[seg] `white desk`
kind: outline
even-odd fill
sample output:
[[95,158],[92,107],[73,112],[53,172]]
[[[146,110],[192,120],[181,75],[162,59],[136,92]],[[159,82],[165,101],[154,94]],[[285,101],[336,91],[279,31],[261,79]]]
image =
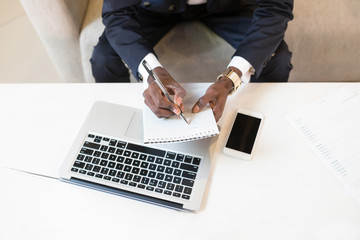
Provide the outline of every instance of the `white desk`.
[[265,121],[255,157],[252,161],[243,161],[222,155],[220,150],[224,132],[220,134],[217,144],[213,144],[214,156],[211,176],[201,210],[197,213],[184,213],[64,183],[59,181],[21,173],[3,167],[8,166],[51,176],[57,176],[57,171],[86,115],[94,101],[101,100],[137,107],[143,107],[142,86],[138,84],[59,84],[37,85],[0,85],[0,167],[0,239],[173,239],[327,239],[360,239],[360,207],[322,162],[284,118],[285,114],[315,100],[344,85],[352,86],[360,90],[360,83],[290,83],[286,84],[250,84],[229,98],[223,117],[218,124],[227,131],[226,118],[237,106],[247,109],[264,113]]

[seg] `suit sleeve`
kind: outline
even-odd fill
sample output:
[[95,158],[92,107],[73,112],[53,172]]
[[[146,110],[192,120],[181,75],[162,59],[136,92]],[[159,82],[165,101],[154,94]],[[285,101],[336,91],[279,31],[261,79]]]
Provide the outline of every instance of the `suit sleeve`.
[[138,67],[141,61],[148,53],[152,53],[155,55],[152,45],[147,41],[140,25],[137,20],[136,15],[138,10],[139,0],[104,0],[102,12],[103,23],[105,26],[105,34],[111,46],[131,70],[134,76],[138,79],[137,72]]
[[287,26],[288,21],[293,20],[292,8],[293,10],[293,0],[257,0],[258,7],[255,9],[252,21],[252,23],[246,33],[245,38],[233,56],[240,56],[244,58],[254,67],[256,76],[257,77],[261,74],[263,63],[275,52],[283,39]]

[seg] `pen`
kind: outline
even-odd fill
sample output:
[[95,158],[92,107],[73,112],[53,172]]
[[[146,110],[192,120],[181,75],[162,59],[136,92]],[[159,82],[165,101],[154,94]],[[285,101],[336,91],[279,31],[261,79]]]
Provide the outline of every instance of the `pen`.
[[[162,92],[167,98],[171,103],[175,103],[174,102],[170,96],[170,95],[167,91],[165,87],[162,83],[161,81],[152,69],[150,69],[150,67],[148,63],[144,60],[142,63],[142,64],[151,77],[153,78],[158,86],[161,90]],[[182,111],[179,106],[180,112],[181,110],[180,116],[188,125],[189,123],[184,115],[183,111]]]

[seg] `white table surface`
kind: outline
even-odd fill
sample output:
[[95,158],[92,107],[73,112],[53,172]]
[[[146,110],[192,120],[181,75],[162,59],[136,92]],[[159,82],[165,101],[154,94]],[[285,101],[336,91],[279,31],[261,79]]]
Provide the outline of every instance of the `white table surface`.
[[[285,119],[284,115],[326,95],[332,91],[346,85],[360,90],[360,83],[280,83],[276,84],[248,84],[228,99],[227,106],[219,123],[222,130],[217,142],[211,146],[213,152],[211,173],[201,210],[196,213],[180,212],[64,183],[57,180],[27,174],[9,169],[9,167],[46,175],[57,177],[57,171],[94,101],[101,100],[141,108],[143,104],[141,84],[4,84],[0,86],[0,239],[188,239],[346,239],[360,239],[360,206]],[[224,132],[228,130],[227,122],[230,115],[237,107],[264,113],[265,119],[254,160],[244,161],[222,155],[221,148]]]

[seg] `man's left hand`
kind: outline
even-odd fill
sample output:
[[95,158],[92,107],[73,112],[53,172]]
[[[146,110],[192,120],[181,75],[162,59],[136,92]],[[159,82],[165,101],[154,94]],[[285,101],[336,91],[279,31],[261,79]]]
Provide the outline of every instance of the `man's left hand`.
[[196,103],[193,107],[192,110],[193,113],[197,113],[200,111],[209,103],[213,111],[216,122],[219,120],[222,115],[228,95],[233,86],[233,82],[230,79],[223,77],[216,82],[211,85],[207,90],[204,96],[201,97]]

